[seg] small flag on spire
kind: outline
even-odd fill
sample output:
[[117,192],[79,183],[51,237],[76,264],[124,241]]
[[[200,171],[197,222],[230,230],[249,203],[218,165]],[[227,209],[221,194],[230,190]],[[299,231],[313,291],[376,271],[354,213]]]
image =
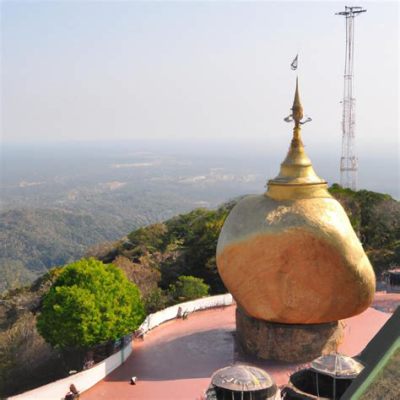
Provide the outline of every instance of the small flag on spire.
[[290,64],[292,70],[295,71],[293,70],[297,70],[298,64],[298,53],[292,62],[291,65]]

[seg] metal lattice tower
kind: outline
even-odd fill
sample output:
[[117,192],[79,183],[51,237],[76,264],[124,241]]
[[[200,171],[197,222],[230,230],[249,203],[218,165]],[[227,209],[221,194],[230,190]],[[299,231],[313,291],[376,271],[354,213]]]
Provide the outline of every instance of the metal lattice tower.
[[354,18],[367,10],[360,7],[351,7],[345,6],[345,11],[336,13],[336,15],[345,16],[346,24],[346,48],[345,57],[344,80],[343,106],[342,123],[342,153],[340,163],[340,182],[341,186],[355,190],[357,189],[357,183],[358,161],[355,148],[355,100],[353,90],[353,75],[354,53]]

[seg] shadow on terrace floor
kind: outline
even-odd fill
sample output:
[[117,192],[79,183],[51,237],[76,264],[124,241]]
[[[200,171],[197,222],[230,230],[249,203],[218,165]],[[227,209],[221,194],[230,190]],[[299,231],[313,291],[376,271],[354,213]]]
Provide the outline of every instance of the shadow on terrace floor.
[[142,342],[136,342],[132,354],[124,364],[105,379],[107,381],[129,381],[130,377],[136,376],[141,380],[159,381],[208,377],[216,370],[232,363],[234,359],[234,344],[233,331],[228,329],[213,329],[209,330],[193,333],[168,340],[158,341],[149,340],[146,344],[146,339]]

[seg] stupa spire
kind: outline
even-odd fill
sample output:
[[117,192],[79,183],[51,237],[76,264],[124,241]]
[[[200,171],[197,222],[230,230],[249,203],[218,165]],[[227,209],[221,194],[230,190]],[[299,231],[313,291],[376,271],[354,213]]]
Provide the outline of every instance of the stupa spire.
[[295,122],[295,127],[299,127],[300,125],[300,121],[302,120],[303,116],[303,108],[300,99],[298,84],[298,77],[296,77],[296,86],[294,100],[292,108],[292,115],[293,119]]
[[293,104],[291,109],[292,113],[284,119],[287,122],[294,122],[293,137],[285,160],[281,163],[281,167],[278,176],[268,182],[268,190],[266,194],[270,197],[277,199],[292,199],[302,197],[307,197],[312,194],[315,195],[315,189],[319,190],[321,195],[325,197],[330,196],[327,190],[327,182],[316,175],[311,162],[305,151],[301,136],[301,126],[307,122],[311,121],[311,117],[304,120],[303,107],[300,100],[298,78],[296,78],[296,86]]
[[293,136],[291,147],[296,147],[303,146],[300,133],[301,131],[300,125],[311,120],[310,118],[305,121],[302,121],[303,117],[303,107],[300,100],[298,81],[298,77],[296,77],[296,83],[295,94],[292,109],[292,114],[284,120],[288,122],[294,121]]

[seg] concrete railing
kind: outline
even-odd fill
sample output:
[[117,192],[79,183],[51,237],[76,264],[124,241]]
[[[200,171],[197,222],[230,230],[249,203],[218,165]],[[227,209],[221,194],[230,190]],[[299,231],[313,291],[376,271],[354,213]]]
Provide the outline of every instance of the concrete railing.
[[195,300],[178,304],[167,308],[158,312],[148,315],[137,331],[139,331],[144,334],[161,324],[165,322],[176,318],[186,313],[190,313],[195,311],[212,308],[232,305],[234,301],[231,294],[223,294]]
[[[109,357],[93,367],[70,376],[12,397],[7,400],[63,400],[72,383],[81,393],[87,390],[105,377],[124,362],[132,352],[132,343],[129,343],[118,352]],[[167,321],[174,319],[187,313],[217,307],[228,306],[234,303],[232,296],[229,294],[225,294],[195,300],[178,304],[167,308],[161,311],[148,315],[138,330],[144,334],[161,324]]]

